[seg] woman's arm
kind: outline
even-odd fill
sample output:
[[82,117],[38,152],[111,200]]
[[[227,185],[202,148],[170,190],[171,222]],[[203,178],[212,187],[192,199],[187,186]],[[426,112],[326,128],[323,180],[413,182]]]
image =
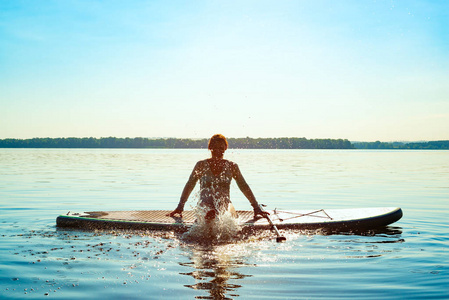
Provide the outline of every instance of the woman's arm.
[[251,189],[247,183],[246,182],[242,174],[239,169],[238,165],[234,163],[233,166],[233,177],[236,181],[237,184],[239,188],[245,196],[249,201],[254,210],[254,214],[255,216],[260,215],[263,217],[270,214],[269,213],[262,210],[259,205]]
[[176,209],[167,215],[168,216],[172,217],[176,214],[180,214],[181,218],[182,216],[182,211],[184,210],[184,206],[188,199],[188,198],[193,190],[200,176],[200,162],[198,162],[195,166],[183,190],[180,199],[180,201]]

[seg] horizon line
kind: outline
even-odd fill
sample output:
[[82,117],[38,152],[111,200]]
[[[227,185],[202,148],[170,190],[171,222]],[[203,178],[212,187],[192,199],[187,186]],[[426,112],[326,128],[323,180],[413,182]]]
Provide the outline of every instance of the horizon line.
[[[372,141],[360,140],[351,140],[347,138],[310,138],[295,136],[297,137],[292,136],[266,137],[258,137],[256,138],[247,136],[245,137],[225,137],[228,139],[246,139],[244,138],[253,139],[267,139],[290,138],[295,138],[311,140],[347,140],[352,143],[373,143],[377,142],[386,143],[420,143],[440,141],[449,141],[449,139],[427,140],[392,140],[386,141],[376,140]],[[88,138],[100,139],[109,138],[128,139],[126,138],[133,139],[140,138],[154,140],[161,139],[165,140],[170,139],[179,139],[196,140],[211,139],[206,137],[200,138],[174,137],[145,137],[141,136],[129,137],[105,136],[100,137],[86,136],[81,137],[71,136],[65,137],[43,137],[21,138],[0,138],[0,140],[6,140],[11,139],[20,140],[43,139],[67,139],[71,138],[80,139]]]

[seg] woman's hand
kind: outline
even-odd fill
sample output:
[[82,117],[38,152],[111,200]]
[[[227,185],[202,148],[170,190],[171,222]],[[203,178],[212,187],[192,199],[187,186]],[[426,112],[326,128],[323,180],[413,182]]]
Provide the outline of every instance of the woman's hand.
[[255,218],[259,215],[264,218],[265,218],[269,215],[271,215],[268,212],[264,211],[258,206],[255,208],[254,209],[254,218]]
[[183,210],[182,209],[178,209],[178,208],[176,209],[170,213],[165,216],[173,217],[177,214],[179,214],[182,219],[182,214]]

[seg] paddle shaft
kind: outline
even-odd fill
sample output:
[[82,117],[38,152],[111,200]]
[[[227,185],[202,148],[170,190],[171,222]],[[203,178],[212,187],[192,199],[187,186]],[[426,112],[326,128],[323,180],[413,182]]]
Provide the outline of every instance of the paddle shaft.
[[[274,224],[268,214],[263,216],[268,220],[268,221],[274,230],[277,236],[276,240],[277,242],[281,242],[286,241],[286,238],[282,236],[281,235],[278,229]],[[262,209],[260,210],[263,210],[261,206],[258,206]]]
[[268,215],[264,217],[266,217],[266,218],[269,222],[272,227],[275,231],[277,236],[281,236],[280,233],[277,228],[271,220],[269,216]]

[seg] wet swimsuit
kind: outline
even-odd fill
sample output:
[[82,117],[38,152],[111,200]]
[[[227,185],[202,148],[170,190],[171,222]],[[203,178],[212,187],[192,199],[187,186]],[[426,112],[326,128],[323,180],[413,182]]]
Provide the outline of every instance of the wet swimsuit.
[[228,209],[230,202],[230,184],[232,180],[232,164],[230,161],[224,160],[224,164],[219,173],[215,174],[214,173],[211,168],[211,162],[208,160],[204,160],[200,162],[202,164],[198,175],[200,182],[200,200],[199,205],[208,209],[214,210],[217,212],[222,212]]

